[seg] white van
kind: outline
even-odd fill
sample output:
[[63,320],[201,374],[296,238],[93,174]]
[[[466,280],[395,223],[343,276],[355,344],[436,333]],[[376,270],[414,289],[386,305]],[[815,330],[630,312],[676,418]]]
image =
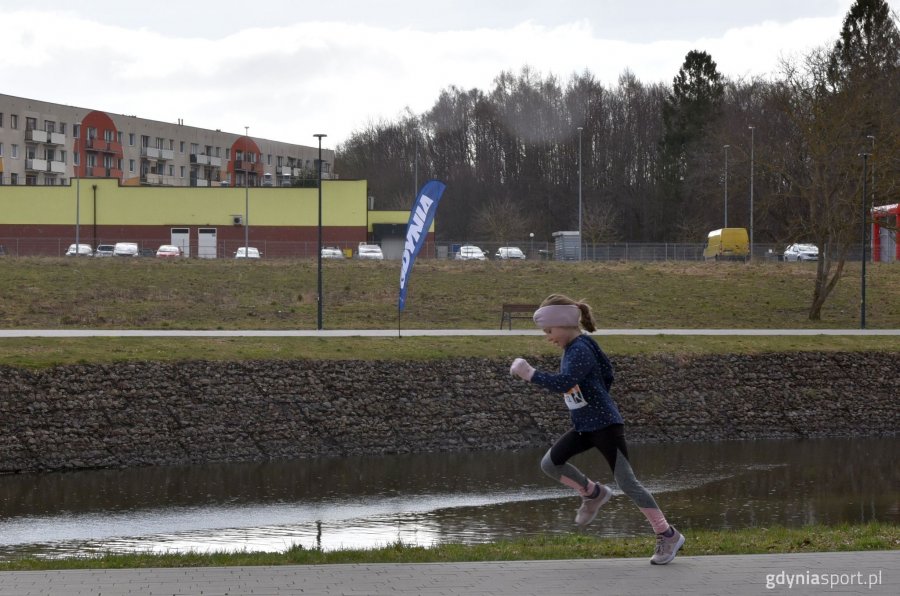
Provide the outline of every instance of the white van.
[[65,256],[93,256],[93,251],[92,247],[88,244],[79,244],[76,252],[76,244],[71,244],[65,254]]
[[113,251],[113,256],[132,257],[137,257],[140,255],[137,243],[127,242],[120,242],[115,244]]

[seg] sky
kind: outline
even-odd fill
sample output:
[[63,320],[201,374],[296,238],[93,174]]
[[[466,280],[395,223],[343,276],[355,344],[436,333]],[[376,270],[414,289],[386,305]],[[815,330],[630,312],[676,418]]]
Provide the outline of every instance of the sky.
[[[243,134],[246,125],[250,136],[314,146],[316,133],[324,133],[323,147],[333,148],[373,123],[395,120],[406,113],[424,114],[446,87],[490,89],[497,74],[529,67],[544,76],[555,75],[563,85],[573,74],[588,71],[604,84],[612,87],[626,69],[644,83],[671,82],[690,49],[708,51],[726,77],[775,76],[782,58],[798,57],[816,47],[834,44],[852,0],[754,0],[746,3],[717,0],[446,0],[334,0],[314,3],[291,0],[219,0],[157,0],[147,3],[100,0],[42,0],[38,2],[0,0],[0,93],[145,118]],[[900,0],[888,0],[895,12]]]

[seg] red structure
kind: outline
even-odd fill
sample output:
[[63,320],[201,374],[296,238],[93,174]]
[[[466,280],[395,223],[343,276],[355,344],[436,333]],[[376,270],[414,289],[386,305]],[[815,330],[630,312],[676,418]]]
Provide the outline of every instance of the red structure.
[[118,131],[112,119],[104,112],[92,111],[81,121],[79,136],[75,140],[75,151],[80,154],[79,162],[75,169],[75,177],[98,177],[122,179],[121,163],[123,156],[122,146],[118,139]]
[[231,186],[241,187],[246,186],[260,186],[263,181],[263,172],[262,155],[258,146],[249,136],[242,136],[235,140],[231,148],[231,154],[233,158],[228,164],[228,170],[231,174]]
[[897,241],[897,231],[900,220],[900,204],[878,206],[873,209],[872,252],[873,262],[900,262],[900,245]]

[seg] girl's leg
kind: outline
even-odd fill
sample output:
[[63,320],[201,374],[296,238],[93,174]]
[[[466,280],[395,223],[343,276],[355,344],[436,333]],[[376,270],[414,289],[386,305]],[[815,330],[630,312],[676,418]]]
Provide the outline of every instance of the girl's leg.
[[614,477],[620,489],[635,503],[651,524],[655,533],[660,534],[668,530],[669,524],[652,495],[639,482],[629,462],[624,429],[624,425],[613,425],[590,434],[593,445],[603,454],[613,472]]
[[577,468],[571,464],[567,463],[570,458],[593,447],[589,433],[580,433],[571,429],[561,436],[556,442],[546,453],[541,462],[541,468],[543,472],[552,478],[574,489],[583,497],[591,495],[595,490],[595,483],[591,481]]

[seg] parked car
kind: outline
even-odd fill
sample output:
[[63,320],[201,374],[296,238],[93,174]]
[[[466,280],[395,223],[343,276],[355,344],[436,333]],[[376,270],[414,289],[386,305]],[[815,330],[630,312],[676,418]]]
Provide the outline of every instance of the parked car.
[[384,255],[380,246],[363,243],[360,243],[358,247],[357,258],[361,259],[382,260],[384,259]]
[[479,247],[472,245],[462,245],[458,253],[456,253],[455,259],[460,260],[486,260],[486,254]]
[[334,247],[323,247],[321,251],[321,257],[324,259],[345,259],[344,254],[341,249]]
[[109,257],[113,256],[114,252],[115,246],[110,244],[98,244],[93,256],[98,257]]
[[154,249],[150,248],[141,248],[139,251],[139,255],[137,256],[146,257],[153,257],[156,255],[156,251]]
[[92,247],[88,244],[78,244],[77,247],[78,247],[76,252],[76,244],[71,244],[66,251],[65,256],[85,256],[89,257],[93,255],[93,251]]
[[257,247],[239,247],[235,253],[234,258],[239,259],[245,258],[254,259],[261,259],[261,254]]
[[816,261],[818,258],[818,248],[815,244],[798,243],[787,246],[781,258],[785,261]]
[[115,244],[113,251],[113,256],[130,257],[136,257],[140,256],[139,248],[136,243],[128,242],[120,242]]
[[522,250],[517,247],[500,247],[495,255],[496,258],[501,259],[526,259],[526,257]]
[[182,251],[180,247],[172,245],[162,245],[155,251],[155,256],[159,258],[176,258],[182,256]]

